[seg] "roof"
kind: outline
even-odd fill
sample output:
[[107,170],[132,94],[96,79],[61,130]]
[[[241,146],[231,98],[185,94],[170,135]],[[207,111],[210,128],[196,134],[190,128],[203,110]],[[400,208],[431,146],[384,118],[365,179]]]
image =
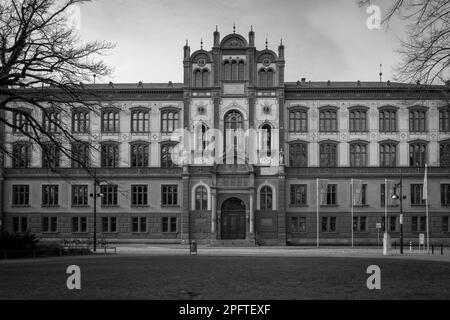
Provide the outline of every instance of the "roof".
[[321,81],[317,82],[307,81],[299,81],[297,82],[285,82],[286,88],[297,88],[316,89],[343,88],[341,89],[350,88],[364,88],[368,89],[387,88],[437,88],[442,88],[446,85],[421,85],[404,83],[394,82],[377,82],[349,81],[345,82]]

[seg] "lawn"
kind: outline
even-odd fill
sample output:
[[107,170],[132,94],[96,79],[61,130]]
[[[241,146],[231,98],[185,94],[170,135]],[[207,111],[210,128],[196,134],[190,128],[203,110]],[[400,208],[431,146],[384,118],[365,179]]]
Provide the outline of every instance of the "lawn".
[[[317,257],[221,257],[196,256],[108,256],[104,257],[61,258],[39,259],[31,262],[18,260],[0,264],[0,299],[450,299],[450,263],[440,262],[408,260]],[[66,267],[73,264],[81,267],[81,290],[69,291],[66,286]],[[366,270],[369,265],[378,265],[381,269],[381,290],[369,291],[366,286],[367,277]]]

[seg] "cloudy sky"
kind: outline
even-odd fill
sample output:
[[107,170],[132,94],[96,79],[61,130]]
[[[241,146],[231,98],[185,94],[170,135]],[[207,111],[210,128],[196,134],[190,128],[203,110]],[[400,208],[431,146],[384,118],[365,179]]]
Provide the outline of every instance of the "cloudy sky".
[[[256,47],[263,49],[267,37],[270,48],[276,50],[281,38],[286,47],[286,81],[295,81],[303,77],[313,81],[378,81],[379,65],[383,63],[383,80],[393,80],[393,68],[399,59],[396,49],[404,35],[403,22],[393,21],[388,28],[383,27],[379,30],[369,30],[365,24],[369,16],[364,8],[359,7],[356,0],[150,0],[95,0],[80,6],[80,31],[83,40],[104,40],[116,43],[116,47],[105,60],[114,69],[113,82],[182,82],[182,59],[184,42],[188,39],[192,52],[200,48],[200,39],[203,38],[204,46],[208,51],[212,44],[212,34],[217,24],[222,37],[233,32],[233,23],[236,23],[236,32],[248,37],[248,32],[252,24],[256,35]],[[371,1],[384,9],[387,0]]]

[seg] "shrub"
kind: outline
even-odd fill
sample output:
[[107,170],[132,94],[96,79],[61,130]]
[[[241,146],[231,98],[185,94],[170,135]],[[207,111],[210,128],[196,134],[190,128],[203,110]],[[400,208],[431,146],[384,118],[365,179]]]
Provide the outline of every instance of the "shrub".
[[34,234],[27,232],[24,234],[12,234],[8,232],[3,232],[5,233],[0,234],[0,251],[12,251],[31,250],[35,249],[38,241],[39,241]]

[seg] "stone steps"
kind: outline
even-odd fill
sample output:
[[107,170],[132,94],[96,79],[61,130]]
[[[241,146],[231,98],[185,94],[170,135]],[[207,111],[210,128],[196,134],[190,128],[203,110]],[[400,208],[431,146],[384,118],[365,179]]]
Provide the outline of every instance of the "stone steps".
[[254,247],[255,245],[255,241],[250,239],[239,239],[235,240],[214,240],[208,245],[211,247]]

